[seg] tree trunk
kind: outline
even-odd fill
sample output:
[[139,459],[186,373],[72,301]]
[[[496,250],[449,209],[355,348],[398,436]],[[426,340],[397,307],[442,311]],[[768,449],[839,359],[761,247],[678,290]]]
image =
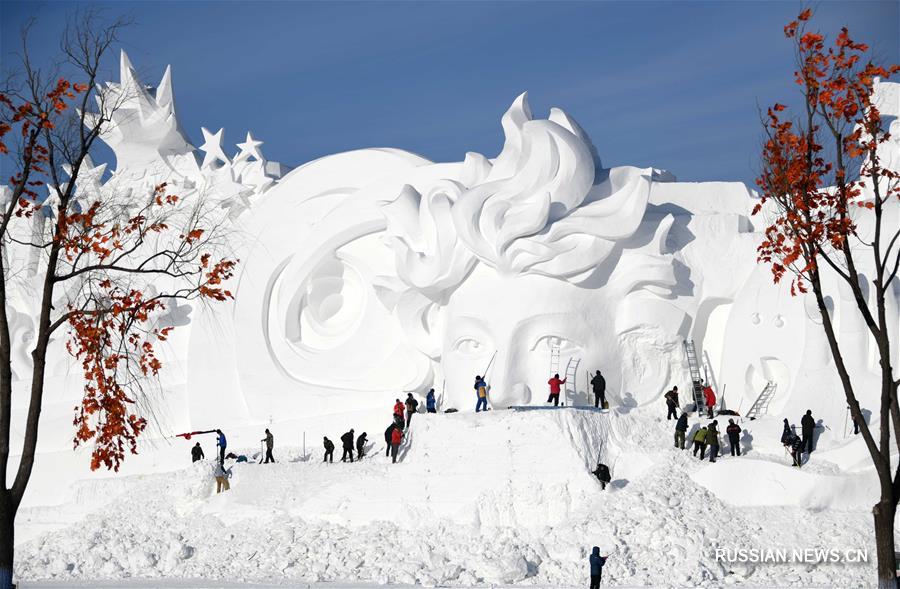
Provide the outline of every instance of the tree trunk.
[[878,584],[879,589],[898,589],[896,570],[894,532],[894,521],[896,508],[893,500],[887,499],[881,501],[873,507],[873,511],[876,541]]
[[14,551],[14,523],[16,510],[14,502],[10,492],[3,488],[0,492],[0,589],[7,589],[12,586],[12,582]]

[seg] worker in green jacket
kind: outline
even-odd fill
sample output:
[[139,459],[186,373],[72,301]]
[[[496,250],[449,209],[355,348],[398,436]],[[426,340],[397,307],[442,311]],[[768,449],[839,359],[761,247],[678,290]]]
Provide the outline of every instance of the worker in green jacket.
[[702,461],[705,455],[707,443],[707,428],[704,426],[697,431],[692,438],[694,443],[693,455],[697,456],[698,449],[700,453],[700,460]]
[[720,444],[718,432],[714,427],[715,421],[707,431],[706,440],[710,450],[710,462],[716,462],[716,458],[718,457],[720,449]]

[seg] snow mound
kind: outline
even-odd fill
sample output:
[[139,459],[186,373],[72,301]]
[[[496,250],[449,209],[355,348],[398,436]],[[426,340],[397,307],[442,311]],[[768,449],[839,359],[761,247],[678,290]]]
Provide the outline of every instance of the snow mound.
[[806,472],[788,465],[758,460],[747,459],[742,461],[725,462],[714,469],[708,468],[695,472],[691,478],[728,504],[742,506],[773,506],[804,505],[813,510],[832,508],[846,509],[853,508],[862,510],[869,509],[877,500],[877,477],[864,475],[864,481],[857,476],[833,476]]
[[[671,447],[672,424],[640,408],[603,413],[592,409],[530,409],[415,416],[398,464],[390,464],[381,435],[373,432],[368,456],[355,464],[323,464],[319,454],[303,457],[296,448],[277,447],[275,465],[236,464],[230,492],[214,494],[210,463],[198,463],[179,471],[122,478],[109,489],[123,494],[70,525],[20,545],[16,573],[21,580],[181,579],[222,579],[285,584],[343,582],[436,586],[523,585],[554,587],[581,585],[586,575],[586,556],[594,544],[610,557],[603,577],[612,584],[627,585],[712,586],[740,583],[752,586],[863,586],[873,575],[873,564],[855,566],[788,564],[775,567],[731,566],[714,560],[716,547],[867,548],[872,553],[869,513],[850,507],[813,512],[796,504],[817,497],[815,489],[830,477],[819,465],[786,475],[785,501],[763,504],[768,473],[783,467],[752,456],[709,464]],[[590,473],[599,455],[612,468],[613,482],[604,492]],[[89,486],[95,496],[104,493],[102,480]],[[736,509],[742,493],[755,503]],[[95,506],[90,493],[81,491],[79,500]],[[855,492],[849,486],[831,487],[831,492]],[[818,507],[833,504],[821,494]]]

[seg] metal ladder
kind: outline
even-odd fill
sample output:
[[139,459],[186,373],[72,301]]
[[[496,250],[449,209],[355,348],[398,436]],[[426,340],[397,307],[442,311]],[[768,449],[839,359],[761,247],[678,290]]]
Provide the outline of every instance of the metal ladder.
[[560,343],[558,339],[554,339],[551,344],[550,370],[549,373],[551,376],[559,373],[560,355]]
[[580,363],[580,358],[574,358],[570,357],[567,364],[565,379],[566,380],[565,387],[565,399],[568,404],[569,398],[569,394],[571,391],[573,400],[577,392],[576,384],[577,370]]
[[689,367],[690,375],[692,382],[692,392],[693,398],[697,412],[702,412],[705,408],[705,401],[703,393],[703,388],[701,378],[700,368],[693,340],[684,340],[684,348]]
[[776,391],[777,387],[777,383],[769,381],[748,411],[746,415],[747,419],[754,419],[767,413],[768,406]]

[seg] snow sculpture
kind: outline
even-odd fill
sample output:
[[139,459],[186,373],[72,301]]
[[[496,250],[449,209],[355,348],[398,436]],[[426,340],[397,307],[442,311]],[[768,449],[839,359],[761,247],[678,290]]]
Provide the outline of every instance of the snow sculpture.
[[[668,171],[630,167],[603,168],[594,144],[572,118],[555,107],[546,119],[533,117],[525,93],[514,101],[501,120],[506,142],[496,159],[470,152],[461,163],[436,163],[397,149],[367,149],[324,157],[292,170],[264,158],[260,141],[248,132],[235,154],[223,147],[224,130],[202,129],[203,145],[195,151],[177,121],[170,68],[155,89],[142,86],[123,52],[119,83],[104,86],[101,108],[115,104],[114,123],[102,138],[115,150],[118,167],[109,178],[102,164],[79,177],[79,194],[129,193],[166,180],[184,198],[207,196],[226,210],[234,228],[234,255],[242,260],[230,308],[207,310],[173,305],[158,320],[181,326],[170,343],[166,390],[170,393],[171,427],[188,427],[215,400],[219,425],[335,410],[335,406],[378,407],[401,391],[436,387],[444,405],[467,409],[474,405],[473,376],[487,373],[494,407],[544,402],[552,350],[558,348],[561,368],[570,357],[581,361],[570,403],[587,402],[586,372],[602,369],[614,404],[625,408],[654,401],[673,383],[690,388],[681,341],[693,338],[702,354],[703,370],[730,408],[746,411],[769,381],[778,383],[769,411],[804,411],[812,394],[830,401],[816,415],[842,421],[844,408],[833,382],[827,351],[804,299],[790,298],[754,260],[760,237],[748,216],[753,195],[740,183],[678,183]],[[861,327],[846,319],[840,321],[841,336],[859,342],[860,354],[851,360],[861,378],[870,378],[868,340]],[[13,336],[25,344],[34,323],[27,294],[14,296]],[[897,126],[897,84],[878,83],[875,100]],[[839,319],[846,294],[835,286],[832,304]],[[27,373],[27,353],[13,367],[18,379]],[[883,157],[895,163],[900,152],[894,143]],[[48,217],[35,215],[35,231]]]
[[[257,241],[241,258],[249,260],[242,281],[267,287],[239,289],[236,318],[238,375],[272,371],[275,390],[305,386],[314,391],[337,388],[346,391],[415,390],[435,383],[450,405],[465,407],[471,402],[471,381],[497,354],[489,374],[493,401],[497,407],[536,401],[545,388],[552,344],[561,345],[561,356],[581,359],[585,366],[607,371],[612,393],[638,402],[652,399],[680,364],[679,330],[685,314],[667,301],[678,281],[665,242],[673,220],[669,215],[645,216],[655,171],[627,167],[602,169],[594,147],[575,121],[556,108],[547,120],[533,119],[524,93],[502,118],[507,142],[494,162],[474,153],[458,164],[436,164],[394,151],[368,150],[324,158],[296,170],[254,207],[245,229]],[[260,308],[264,316],[262,333],[253,327]],[[307,218],[300,240],[287,240]],[[655,354],[647,355],[640,345],[651,341]],[[333,188],[336,170],[342,171],[340,189]],[[282,395],[276,403],[291,403],[291,395]]]
[[[116,155],[117,166],[114,175],[116,190],[144,188],[166,181],[183,192],[197,190],[203,193],[212,193],[222,201],[222,205],[238,214],[246,209],[251,198],[264,192],[287,171],[280,163],[266,162],[258,148],[262,144],[248,133],[246,142],[238,145],[240,151],[233,160],[227,156],[222,145],[224,128],[214,134],[203,128],[202,160],[198,156],[177,119],[172,80],[171,66],[167,67],[160,82],[155,88],[142,84],[124,50],[120,59],[120,83],[108,83],[99,89],[96,105],[111,121],[106,127],[101,139],[111,147]],[[103,174],[102,168],[95,179],[100,180]]]

